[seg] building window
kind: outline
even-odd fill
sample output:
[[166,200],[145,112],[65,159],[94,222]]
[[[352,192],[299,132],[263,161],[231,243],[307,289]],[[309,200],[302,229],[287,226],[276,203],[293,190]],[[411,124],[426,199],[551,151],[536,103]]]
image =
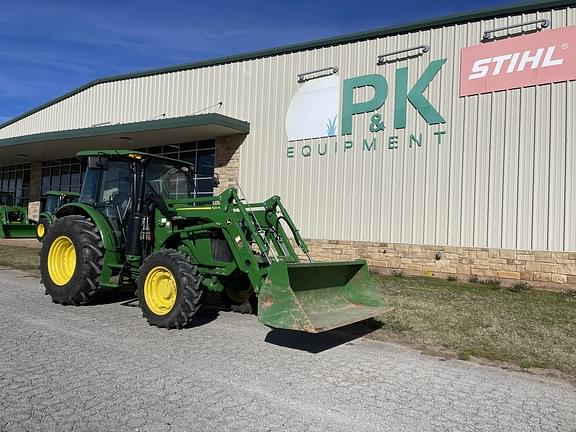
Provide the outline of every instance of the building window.
[[29,201],[31,164],[22,164],[12,166],[0,167],[0,191],[5,192],[10,192],[14,193],[15,201],[16,205],[27,207]]
[[80,161],[75,158],[66,158],[57,160],[45,161],[42,164],[42,187],[41,191],[43,197],[49,190],[60,191],[65,191],[80,192],[81,187],[84,174],[84,170]]
[[206,141],[189,142],[185,143],[165,145],[145,148],[140,149],[141,151],[186,161],[194,164],[195,174],[194,178],[195,188],[195,195],[200,197],[213,195],[213,186],[215,155],[215,140],[204,140]]
[[[192,163],[196,169],[194,179],[196,196],[213,196],[213,183],[215,156],[215,140],[206,140],[177,144],[163,145],[138,149],[144,152],[186,161]],[[85,172],[85,169],[79,159],[74,158],[67,158],[42,162],[42,186],[41,190],[44,202],[46,193],[50,190],[80,192]],[[25,195],[27,204],[30,173],[30,165],[27,164],[26,190]],[[8,167],[0,170],[14,168]]]

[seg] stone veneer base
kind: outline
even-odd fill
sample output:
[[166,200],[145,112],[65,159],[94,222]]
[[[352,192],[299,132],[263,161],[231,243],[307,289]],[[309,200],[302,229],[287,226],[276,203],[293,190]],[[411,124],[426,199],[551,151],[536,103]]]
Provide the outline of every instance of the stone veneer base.
[[475,277],[481,280],[497,279],[504,285],[512,285],[517,282],[524,281],[535,287],[557,290],[569,290],[576,289],[576,252],[555,252],[466,247],[441,246],[366,242],[322,240],[306,240],[313,258],[318,261],[349,260],[360,258],[366,259],[372,271],[387,273],[399,270],[411,275],[445,278],[452,275],[465,282]]

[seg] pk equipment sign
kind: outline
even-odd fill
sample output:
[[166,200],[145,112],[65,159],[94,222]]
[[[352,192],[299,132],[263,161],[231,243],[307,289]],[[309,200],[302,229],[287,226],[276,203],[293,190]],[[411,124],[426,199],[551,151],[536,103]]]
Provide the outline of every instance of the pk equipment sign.
[[[392,99],[388,104],[393,104],[394,120],[393,125],[394,129],[406,129],[408,101],[429,126],[446,122],[440,113],[423,94],[440,71],[448,59],[440,59],[431,62],[413,84],[408,83],[408,66],[395,70],[395,93],[389,98],[388,81],[385,76],[378,74],[369,74],[345,79],[341,90],[340,78],[336,75],[316,79],[303,85],[292,98],[286,117],[286,129],[288,140],[292,141],[322,137],[352,135],[353,116],[375,112],[383,107],[387,99]],[[363,88],[371,88],[373,96],[359,102],[354,102],[354,93]],[[375,114],[369,131],[374,133],[383,130],[384,126],[379,123],[382,114]],[[338,122],[339,110],[343,118]],[[343,101],[339,100],[341,92]]]
[[[340,78],[336,75],[315,79],[304,84],[293,97],[288,109],[286,119],[286,131],[289,142],[303,141],[288,145],[286,154],[287,158],[303,157],[328,157],[360,151],[369,154],[375,153],[378,149],[397,150],[402,147],[417,149],[425,145],[427,139],[439,145],[443,142],[446,132],[440,125],[447,123],[438,108],[424,95],[448,59],[438,59],[429,63],[425,70],[413,81],[409,82],[409,72],[408,67],[397,68],[393,77],[386,77],[380,74],[368,74],[349,78],[340,83]],[[428,126],[439,125],[432,135],[421,130],[407,129],[407,113],[411,108],[415,110]],[[369,124],[365,131],[353,131],[353,117],[369,115]],[[383,119],[385,106],[393,112],[393,123],[385,124]],[[330,136],[333,140],[316,143],[305,142],[310,139]],[[394,92],[389,92],[389,79],[394,79]],[[355,97],[356,93],[364,91],[360,98]]]
[[461,57],[460,96],[465,96],[542,84],[572,80],[576,79],[576,26],[572,26],[523,36],[519,36],[504,40],[489,42],[483,44],[461,49]]
[[[446,59],[432,61],[409,91],[408,80],[408,67],[396,69],[395,80],[394,109],[394,129],[406,129],[406,118],[407,104],[408,100],[429,125],[445,123],[444,119],[437,110],[423,94],[426,89],[445,63]],[[377,74],[372,74],[348,79],[344,81],[341,131],[342,135],[352,135],[352,116],[378,110],[384,105],[388,95],[388,83],[384,76]],[[370,100],[357,103],[353,102],[355,90],[362,87],[371,87],[374,91],[374,96]],[[372,127],[371,132],[378,132]]]

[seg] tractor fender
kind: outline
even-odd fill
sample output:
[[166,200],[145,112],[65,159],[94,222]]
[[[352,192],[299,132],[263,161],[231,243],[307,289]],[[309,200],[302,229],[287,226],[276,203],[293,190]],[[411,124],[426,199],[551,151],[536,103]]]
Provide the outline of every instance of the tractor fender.
[[52,213],[46,212],[41,212],[38,218],[38,222],[43,219],[44,219],[50,224],[54,223],[55,219],[55,217]]
[[55,214],[56,218],[72,215],[82,215],[91,219],[96,225],[100,233],[102,240],[105,249],[114,251],[118,250],[118,246],[116,240],[113,229],[105,217],[99,211],[88,205],[76,202],[76,203],[67,204],[59,208]]

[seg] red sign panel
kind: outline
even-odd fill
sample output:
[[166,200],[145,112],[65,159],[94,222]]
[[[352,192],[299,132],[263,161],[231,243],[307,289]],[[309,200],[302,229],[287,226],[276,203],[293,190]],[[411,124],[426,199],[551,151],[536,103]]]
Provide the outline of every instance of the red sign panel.
[[572,26],[528,35],[512,37],[509,39],[484,43],[480,45],[464,48],[461,51],[460,96],[464,96],[548,83],[572,80],[576,79],[576,26]]

